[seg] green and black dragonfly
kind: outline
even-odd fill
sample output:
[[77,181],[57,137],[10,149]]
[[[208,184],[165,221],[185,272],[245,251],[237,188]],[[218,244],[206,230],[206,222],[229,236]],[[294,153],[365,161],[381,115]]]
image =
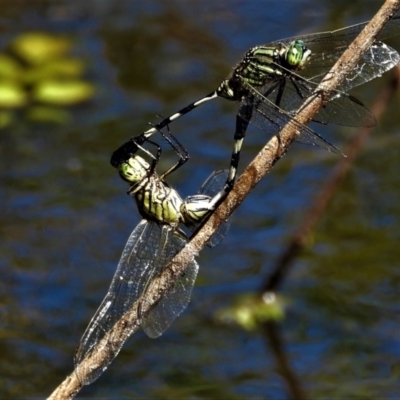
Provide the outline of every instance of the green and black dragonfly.
[[[241,102],[237,116],[233,150],[229,175],[225,189],[229,191],[235,179],[241,148],[249,122],[272,135],[277,133],[287,123],[294,124],[299,133],[297,138],[298,142],[319,146],[335,153],[341,153],[338,149],[311,129],[299,123],[292,117],[307,96],[314,94],[318,84],[336,61],[365,26],[367,22],[334,31],[310,34],[280,40],[264,45],[251,48],[241,61],[215,91],[179,111],[143,133],[127,142],[114,152],[111,159],[111,164],[116,166],[124,162],[137,151],[137,144],[143,142],[157,131],[206,102],[218,97]],[[377,122],[371,112],[358,100],[345,92],[361,84],[380,76],[399,63],[400,57],[397,51],[380,41],[400,33],[400,17],[395,17],[387,23],[381,34],[338,90],[330,93],[330,102],[314,117],[313,121],[324,123],[332,123],[348,126],[374,126]]]
[[[158,147],[157,153],[154,157],[149,151],[138,145],[145,153],[153,158],[151,165],[137,153],[118,166],[119,175],[130,184],[128,194],[133,197],[143,218],[133,231],[126,244],[108,292],[88,326],[82,337],[74,359],[76,373],[82,384],[88,385],[100,376],[117,355],[128,337],[135,329],[135,325],[126,327],[130,333],[123,339],[113,337],[110,333],[114,325],[130,310],[135,309],[138,322],[148,336],[154,338],[160,336],[172,322],[188,305],[199,267],[194,258],[174,285],[146,315],[142,315],[142,310],[147,308],[148,299],[147,290],[151,283],[164,269],[172,258],[186,245],[188,238],[179,226],[185,226],[194,232],[213,210],[216,203],[214,199],[222,189],[227,178],[227,171],[216,171],[206,181],[197,194],[182,199],[177,191],[168,186],[164,179],[175,167],[170,168],[160,176],[156,173],[155,169],[161,154],[161,148],[152,142],[148,141]],[[225,237],[230,223],[225,222],[209,240],[208,245],[213,248]],[[95,360],[88,369],[81,362],[87,357],[96,354],[95,350],[100,344],[105,347],[106,356]],[[162,134],[173,147],[179,156],[184,157],[186,152],[171,134]]]

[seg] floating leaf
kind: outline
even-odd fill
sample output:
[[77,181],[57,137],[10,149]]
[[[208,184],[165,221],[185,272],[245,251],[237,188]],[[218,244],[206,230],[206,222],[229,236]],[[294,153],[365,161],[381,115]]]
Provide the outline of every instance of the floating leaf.
[[42,65],[27,70],[23,78],[26,83],[32,84],[39,81],[44,80],[60,78],[64,79],[67,78],[77,78],[83,75],[85,71],[86,67],[86,62],[75,58],[64,58],[62,59],[54,60]]
[[21,107],[25,105],[27,101],[27,95],[24,89],[19,85],[10,81],[11,82],[6,82],[2,81],[4,82],[0,82],[0,107],[5,108],[16,108]]
[[61,57],[67,53],[71,49],[72,45],[71,41],[67,38],[38,32],[33,32],[29,33],[26,33],[19,36],[11,43],[10,48],[14,53],[28,63],[34,65],[38,65]]
[[20,64],[14,59],[11,57],[5,54],[0,54],[0,79],[15,80],[16,80],[20,79],[24,71]]
[[281,299],[271,292],[267,292],[262,296],[253,293],[240,296],[231,307],[229,307],[219,310],[216,316],[217,319],[225,323],[234,323],[247,330],[255,330],[259,325],[268,321],[279,321],[283,319],[285,315],[284,309],[284,305]]
[[74,105],[88,100],[93,97],[95,90],[94,86],[90,83],[78,80],[63,81],[51,80],[46,81],[42,81],[35,87],[32,95],[34,100],[43,103],[65,106]]

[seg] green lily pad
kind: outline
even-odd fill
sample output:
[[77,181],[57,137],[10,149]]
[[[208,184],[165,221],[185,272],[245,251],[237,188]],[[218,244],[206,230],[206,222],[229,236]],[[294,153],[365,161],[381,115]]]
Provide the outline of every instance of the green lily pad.
[[217,312],[216,317],[219,321],[227,323],[234,323],[249,331],[257,329],[262,324],[268,321],[279,321],[283,320],[285,316],[284,305],[285,302],[278,296],[273,293],[268,292],[261,296],[261,295],[253,293],[243,295],[238,297],[232,306],[222,309]]
[[10,46],[11,49],[15,54],[28,63],[32,65],[39,65],[63,56],[72,48],[72,42],[69,38],[38,32],[23,33],[15,39]]
[[61,59],[53,60],[46,63],[42,65],[31,68],[27,70],[23,77],[25,82],[31,84],[43,80],[53,79],[60,78],[64,79],[67,78],[78,78],[83,75],[86,69],[86,62],[75,58],[63,58]]
[[87,82],[79,80],[68,80],[64,81],[52,80],[47,80],[39,83],[34,89],[32,94],[33,100],[43,103],[64,106],[71,106],[88,100],[92,98],[95,92],[95,87],[91,84]]
[[27,102],[27,95],[25,91],[21,86],[16,83],[9,81],[0,81],[0,108],[16,108],[24,106]]
[[3,54],[0,53],[0,79],[15,80],[16,80],[20,79],[23,73],[23,69],[19,63],[9,55]]

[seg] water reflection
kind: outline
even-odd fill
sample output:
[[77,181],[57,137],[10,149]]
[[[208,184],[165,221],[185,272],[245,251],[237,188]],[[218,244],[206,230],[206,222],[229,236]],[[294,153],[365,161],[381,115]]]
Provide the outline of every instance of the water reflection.
[[[4,39],[33,28],[71,35],[92,64],[91,78],[100,89],[95,102],[75,109],[72,124],[57,127],[33,126],[22,121],[0,134],[1,267],[1,390],[2,397],[45,396],[72,370],[73,353],[84,329],[107,290],[126,239],[139,220],[129,197],[124,195],[125,187],[108,163],[111,152],[131,136],[144,130],[148,121],[155,121],[157,113],[167,115],[214,88],[249,46],[307,31],[311,32],[367,20],[381,3],[375,2],[340,5],[313,1],[288,3],[250,1],[246,2],[176,2],[92,2],[50,4],[34,2],[19,3],[1,2]],[[399,358],[398,317],[398,232],[399,220],[397,100],[383,120],[312,239],[312,248],[296,262],[281,292],[291,300],[286,319],[280,327],[291,364],[309,397],[396,396],[400,385],[394,378]],[[217,398],[286,397],[286,385],[277,375],[273,355],[265,350],[263,335],[217,325],[211,317],[216,309],[231,303],[238,294],[257,289],[292,231],[335,158],[321,151],[296,145],[237,212],[228,238],[215,250],[202,252],[200,273],[190,307],[162,338],[152,341],[141,334],[131,339],[108,371],[93,385],[81,392],[85,396],[172,398],[202,396]],[[192,157],[186,168],[172,182],[182,194],[192,193],[212,170],[228,166],[236,106],[221,101],[192,113],[173,126],[173,131],[186,145]],[[243,165],[265,141],[261,132],[250,130],[243,157]],[[368,100],[383,84],[387,77],[358,90],[355,96]],[[348,138],[355,131],[319,128],[336,143]]]

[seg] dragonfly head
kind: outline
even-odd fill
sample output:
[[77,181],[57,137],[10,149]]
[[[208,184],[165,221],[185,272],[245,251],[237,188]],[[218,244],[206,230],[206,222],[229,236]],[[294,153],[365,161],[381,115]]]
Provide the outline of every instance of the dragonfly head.
[[141,157],[136,155],[136,156],[130,158],[125,162],[121,163],[118,167],[118,171],[122,179],[130,183],[137,183],[146,177],[149,170],[151,166]]
[[302,40],[296,40],[291,42],[284,55],[284,59],[287,65],[290,69],[295,70],[303,69],[308,61],[311,55],[311,50],[307,48]]

